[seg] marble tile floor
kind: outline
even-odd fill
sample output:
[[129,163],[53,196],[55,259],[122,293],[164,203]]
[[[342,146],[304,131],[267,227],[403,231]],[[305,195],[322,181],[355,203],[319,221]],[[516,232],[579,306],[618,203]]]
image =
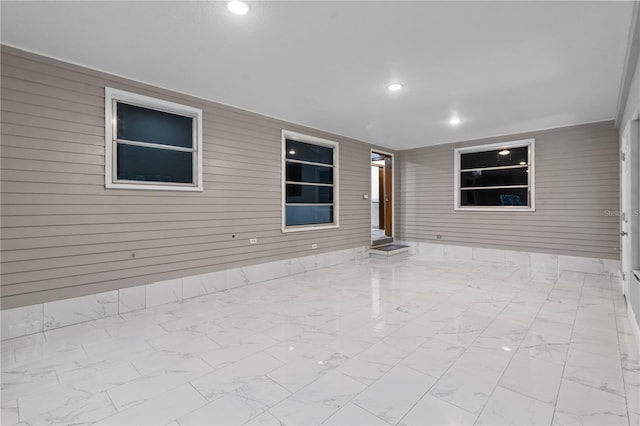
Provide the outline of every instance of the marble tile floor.
[[565,272],[556,280],[525,268],[472,261],[429,261],[410,258],[393,263],[366,261],[319,270],[2,342],[1,425],[145,425],[400,425],[599,424],[631,425],[640,423],[640,357],[616,277]]

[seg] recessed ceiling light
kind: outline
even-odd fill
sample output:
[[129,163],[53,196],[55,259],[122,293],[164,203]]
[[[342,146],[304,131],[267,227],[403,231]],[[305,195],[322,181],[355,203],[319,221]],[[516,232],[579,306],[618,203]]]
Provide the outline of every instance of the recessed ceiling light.
[[501,151],[498,154],[503,156],[511,154],[510,153],[510,151],[506,149]]
[[402,84],[397,83],[393,83],[388,86],[388,89],[391,91],[397,91],[401,89],[403,87]]
[[235,0],[233,1],[228,2],[227,7],[229,11],[237,15],[244,15],[248,12],[249,8],[245,2]]
[[461,119],[459,117],[455,116],[449,120],[449,124],[453,126],[458,125],[461,123]]

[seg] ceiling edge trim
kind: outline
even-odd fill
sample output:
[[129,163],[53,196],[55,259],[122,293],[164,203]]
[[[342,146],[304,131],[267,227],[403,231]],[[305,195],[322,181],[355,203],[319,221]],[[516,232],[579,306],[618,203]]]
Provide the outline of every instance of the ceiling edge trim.
[[[593,121],[581,122],[557,126],[523,130],[512,133],[504,133],[484,135],[470,139],[449,140],[433,144],[411,147],[412,146],[394,147],[378,143],[369,142],[328,130],[318,128],[305,124],[270,115],[207,98],[191,93],[181,91],[171,88],[136,79],[54,56],[14,45],[0,40],[0,47],[6,47],[34,55],[79,67],[101,73],[139,83],[152,87],[192,97],[261,116],[273,119],[288,124],[301,127],[326,134],[341,137],[357,143],[364,144],[370,147],[383,149],[393,153],[402,151],[475,141],[493,138],[508,137],[569,127],[580,126],[591,124],[599,124],[612,121],[617,128],[618,120],[615,115],[611,118],[597,119]],[[640,53],[640,25],[636,25],[637,31],[638,53]],[[640,7],[634,17],[634,25],[636,22],[636,18],[640,18]],[[640,1],[637,1],[634,7],[640,5]]]
[[630,88],[634,74],[637,72],[636,67],[640,53],[640,2],[634,1],[633,9],[628,38],[627,49],[623,66],[623,70],[621,78],[615,122],[615,126],[619,128],[622,120],[629,94]]

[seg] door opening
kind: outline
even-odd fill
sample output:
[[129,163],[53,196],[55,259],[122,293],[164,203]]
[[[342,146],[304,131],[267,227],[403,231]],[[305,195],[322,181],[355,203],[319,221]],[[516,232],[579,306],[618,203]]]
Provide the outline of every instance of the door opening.
[[376,246],[393,243],[393,159],[391,154],[372,150],[371,155],[371,236],[372,246]]

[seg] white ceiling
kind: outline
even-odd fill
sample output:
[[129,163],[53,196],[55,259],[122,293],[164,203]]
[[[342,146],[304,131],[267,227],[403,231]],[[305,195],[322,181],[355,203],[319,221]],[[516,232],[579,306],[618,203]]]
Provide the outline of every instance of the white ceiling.
[[[19,2],[1,1],[1,39],[3,43],[122,76],[392,148],[409,148],[609,119],[614,118],[632,11],[632,2],[527,2],[271,1],[249,2],[251,10],[246,16],[230,15],[224,2],[201,1]],[[447,122],[454,112],[464,121],[454,129]],[[397,93],[386,90],[390,82],[401,82],[405,87]]]

